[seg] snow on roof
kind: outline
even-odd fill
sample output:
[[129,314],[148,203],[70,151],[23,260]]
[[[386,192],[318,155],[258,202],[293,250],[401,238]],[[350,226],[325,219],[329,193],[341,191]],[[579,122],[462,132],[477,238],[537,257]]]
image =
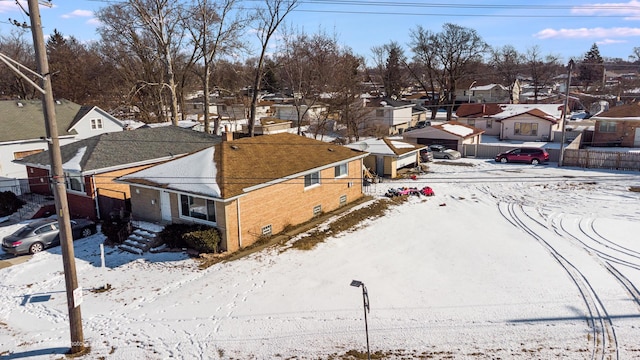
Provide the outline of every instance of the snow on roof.
[[[387,155],[392,156],[397,155],[392,148],[387,145],[384,140],[385,139],[378,138],[374,139],[368,139],[353,143],[345,145],[347,147],[357,150],[364,151],[375,154],[380,155]],[[398,149],[411,149],[416,147],[409,143],[403,141],[393,140],[388,140],[391,144],[393,146]]]
[[462,125],[459,125],[445,123],[441,125],[442,129],[448,132],[464,137],[473,133],[474,131],[473,129]]
[[74,156],[62,165],[63,169],[66,170],[78,171],[82,171],[82,169],[80,163],[87,149],[86,145],[83,147],[79,148]]
[[213,197],[221,197],[221,193],[220,188],[216,181],[217,169],[216,165],[213,159],[214,153],[214,147],[210,147],[197,152],[177,159],[172,161],[142,170],[122,177],[123,180],[132,179],[145,179],[158,184],[162,184],[171,185],[172,189],[195,193]]
[[506,104],[501,106],[503,111],[499,113],[492,116],[493,118],[502,119],[511,117],[525,113],[532,110],[536,109],[543,112],[556,119],[559,119],[562,115],[562,105],[556,104]]
[[477,86],[473,87],[469,90],[474,91],[483,91],[490,90],[496,87],[498,87],[502,89],[506,89],[503,85],[499,84],[487,84],[489,85]]

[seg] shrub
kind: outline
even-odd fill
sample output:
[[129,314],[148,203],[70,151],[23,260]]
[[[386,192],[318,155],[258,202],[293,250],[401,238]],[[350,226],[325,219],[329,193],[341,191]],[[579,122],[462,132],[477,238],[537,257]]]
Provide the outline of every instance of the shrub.
[[25,204],[25,202],[18,198],[17,195],[10,191],[0,192],[0,217],[8,216],[15,212]]
[[191,247],[185,240],[183,235],[188,233],[206,230],[211,228],[209,226],[197,224],[169,224],[160,232],[159,236],[162,241],[170,248],[184,248]]
[[115,219],[104,221],[101,227],[102,232],[108,239],[111,243],[116,244],[122,244],[130,233],[130,222],[126,219],[115,218]]
[[183,235],[184,240],[188,246],[190,248],[202,253],[216,253],[219,251],[221,238],[218,230],[214,228],[203,230],[190,232]]

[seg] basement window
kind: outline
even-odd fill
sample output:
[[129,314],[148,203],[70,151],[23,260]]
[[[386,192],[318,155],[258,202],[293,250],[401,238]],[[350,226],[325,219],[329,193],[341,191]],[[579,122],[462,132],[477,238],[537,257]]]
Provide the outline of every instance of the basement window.
[[342,195],[341,197],[340,195],[339,201],[339,205],[341,206],[346,205],[347,201],[347,197],[346,195]]
[[268,236],[272,235],[272,225],[270,224],[265,226],[263,226],[261,231],[263,236]]
[[321,205],[315,205],[313,209],[313,217],[318,216],[322,213],[322,209]]

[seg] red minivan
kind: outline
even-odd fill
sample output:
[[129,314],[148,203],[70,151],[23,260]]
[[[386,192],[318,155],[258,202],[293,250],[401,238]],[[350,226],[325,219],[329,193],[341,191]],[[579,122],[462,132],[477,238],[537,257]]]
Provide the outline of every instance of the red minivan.
[[495,157],[495,161],[504,163],[511,162],[519,162],[535,164],[546,163],[549,159],[549,155],[547,151],[542,148],[515,148],[517,149],[512,149],[504,153],[499,154]]

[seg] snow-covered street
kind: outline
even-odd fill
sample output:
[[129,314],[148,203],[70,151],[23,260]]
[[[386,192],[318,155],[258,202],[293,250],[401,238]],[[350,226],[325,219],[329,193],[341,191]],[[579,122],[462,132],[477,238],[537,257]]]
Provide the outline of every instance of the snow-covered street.
[[[368,193],[380,198],[391,186],[433,187],[435,197],[411,197],[407,202],[391,208],[385,216],[368,222],[363,228],[328,239],[309,252],[276,246],[236,261],[220,263],[201,271],[185,254],[167,253],[138,256],[107,247],[106,269],[101,268],[99,244],[105,239],[101,233],[75,242],[78,281],[84,289],[82,308],[84,337],[92,352],[85,358],[139,359],[269,359],[278,358],[319,359],[341,358],[351,350],[366,352],[362,290],[349,285],[355,279],[364,282],[368,290],[371,312],[367,315],[371,353],[378,352],[385,358],[526,359],[640,359],[640,193],[628,189],[640,185],[640,173],[556,167],[555,162],[545,166],[497,164],[490,160],[460,159],[454,165],[435,163],[419,179],[379,183],[367,188]],[[69,348],[69,328],[60,247],[36,254],[29,261],[0,270],[0,358],[57,358]],[[14,231],[18,225],[0,227],[0,238]],[[92,292],[108,283],[113,287],[107,292]]]

